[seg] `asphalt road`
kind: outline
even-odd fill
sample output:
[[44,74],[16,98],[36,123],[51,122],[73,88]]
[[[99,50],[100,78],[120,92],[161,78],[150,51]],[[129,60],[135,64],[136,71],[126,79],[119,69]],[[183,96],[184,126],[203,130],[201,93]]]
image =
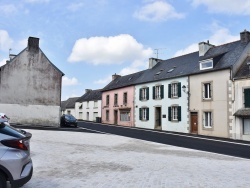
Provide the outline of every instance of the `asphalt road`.
[[204,151],[226,155],[250,159],[250,142],[238,141],[237,140],[225,139],[210,137],[201,136],[188,134],[181,134],[169,132],[162,131],[158,131],[146,129],[135,128],[110,125],[96,123],[80,121],[78,124],[78,129],[81,129],[85,131],[104,133],[106,133],[124,136],[144,140],[164,144],[181,147]]

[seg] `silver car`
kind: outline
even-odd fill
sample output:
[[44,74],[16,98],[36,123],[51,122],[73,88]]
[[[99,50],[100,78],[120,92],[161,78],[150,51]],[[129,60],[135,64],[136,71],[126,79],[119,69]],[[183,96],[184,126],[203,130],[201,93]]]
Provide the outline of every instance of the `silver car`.
[[31,134],[14,128],[10,126],[8,122],[0,119],[0,188],[6,188],[7,184],[7,181],[9,181],[12,187],[21,187],[31,179],[33,172],[33,166],[32,161],[30,155],[30,142]]

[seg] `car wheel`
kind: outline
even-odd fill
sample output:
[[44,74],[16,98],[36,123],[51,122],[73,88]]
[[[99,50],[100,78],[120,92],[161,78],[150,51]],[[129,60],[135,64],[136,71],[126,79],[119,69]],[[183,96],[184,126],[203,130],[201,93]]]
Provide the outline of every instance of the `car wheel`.
[[5,175],[0,172],[0,187],[2,188],[6,188],[7,186],[6,177],[4,176]]

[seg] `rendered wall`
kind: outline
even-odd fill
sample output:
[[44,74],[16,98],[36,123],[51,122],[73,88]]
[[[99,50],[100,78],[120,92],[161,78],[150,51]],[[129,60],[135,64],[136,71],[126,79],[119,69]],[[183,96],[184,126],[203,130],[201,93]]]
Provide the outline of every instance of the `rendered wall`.
[[[96,119],[94,116],[94,113],[96,113],[99,115],[96,117],[101,117],[101,100],[98,100],[97,103],[97,107],[94,106],[94,101],[89,101],[89,104],[87,108],[87,101],[85,101],[81,103],[77,102],[75,106],[75,112],[76,116],[74,116],[78,119],[80,119],[79,114],[81,111],[82,113],[82,118],[83,120],[94,121],[95,123]],[[87,119],[87,111],[89,114],[89,119]],[[80,109],[79,107],[82,105],[82,106]]]
[[[173,82],[181,82],[181,86],[185,85],[188,91],[188,77],[183,77],[181,78],[180,78],[165,80],[157,82],[154,82],[137,85],[135,87],[135,126],[138,127],[152,129],[156,128],[155,127],[155,107],[161,107],[162,113],[162,130],[187,133],[189,132],[189,127],[188,104],[188,95],[182,91],[181,96],[181,97],[174,99],[168,98],[168,84],[170,84]],[[178,122],[176,122],[168,121],[168,107],[175,104],[181,106],[181,114],[182,120]],[[155,85],[164,85],[164,98],[160,100],[156,100],[152,99],[153,86],[157,86]],[[139,108],[143,108],[141,107],[148,107],[149,109],[149,120],[147,121],[143,121],[139,120]],[[139,92],[142,87],[149,87],[149,100],[145,101],[140,101],[139,98]],[[165,118],[163,118],[163,115],[165,115]]]
[[59,126],[60,108],[59,106],[54,106],[34,105],[29,105],[9,104],[0,104],[1,113],[2,112],[6,113],[7,115],[10,119],[10,123],[14,123],[27,124],[36,125],[55,126]]

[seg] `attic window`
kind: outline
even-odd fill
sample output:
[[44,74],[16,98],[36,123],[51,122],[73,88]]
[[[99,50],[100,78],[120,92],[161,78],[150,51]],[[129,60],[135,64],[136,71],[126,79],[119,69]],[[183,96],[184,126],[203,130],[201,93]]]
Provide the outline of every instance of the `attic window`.
[[133,78],[131,77],[127,80],[131,80]]
[[158,75],[162,72],[160,71],[155,74]]
[[200,70],[204,70],[213,68],[213,60],[211,59],[208,60],[200,61]]
[[169,73],[173,71],[175,69],[173,68],[167,71],[167,73]]

